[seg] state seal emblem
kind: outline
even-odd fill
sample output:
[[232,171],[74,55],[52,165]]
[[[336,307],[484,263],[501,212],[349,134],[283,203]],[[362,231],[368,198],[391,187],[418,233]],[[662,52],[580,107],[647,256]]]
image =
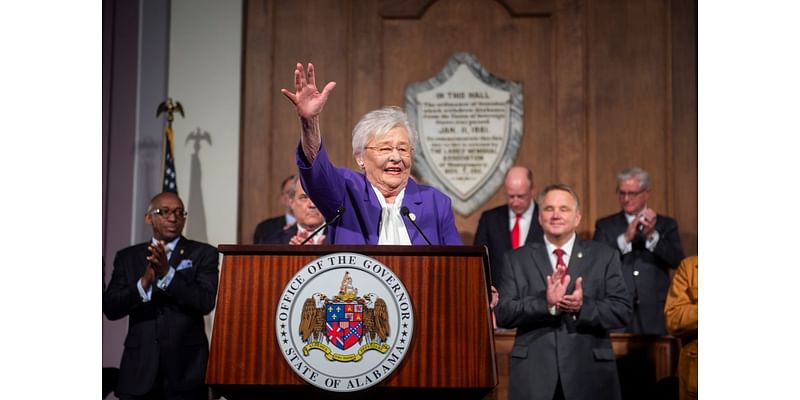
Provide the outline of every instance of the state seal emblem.
[[413,333],[414,319],[410,297],[402,283],[387,266],[369,257],[355,253],[336,253],[321,257],[304,266],[289,282],[283,292],[276,311],[276,331],[278,343],[286,360],[295,372],[308,382],[322,389],[339,392],[349,392],[366,389],[388,377],[400,363],[408,350]]

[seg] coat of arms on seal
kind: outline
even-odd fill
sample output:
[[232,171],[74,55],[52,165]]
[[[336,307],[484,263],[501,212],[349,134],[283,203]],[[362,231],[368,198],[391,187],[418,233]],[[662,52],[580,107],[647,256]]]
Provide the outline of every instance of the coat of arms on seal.
[[289,281],[278,304],[276,315],[277,337],[282,353],[293,370],[308,382],[326,390],[341,392],[361,390],[376,384],[391,374],[404,358],[411,340],[414,322],[411,301],[401,281],[388,267],[373,259],[357,253],[335,253],[320,258],[308,264]]
[[[306,299],[303,306],[299,330],[300,337],[306,344],[302,350],[306,356],[311,349],[318,349],[324,352],[327,359],[344,362],[360,360],[366,351],[375,350],[385,354],[390,347],[385,343],[390,333],[387,306],[385,301],[372,292],[361,297],[358,296],[358,289],[354,287],[350,273],[345,271],[338,294],[332,300],[322,293],[314,293],[312,297]],[[362,344],[357,353],[348,355],[334,353],[328,344],[342,350],[347,350],[357,343]]]

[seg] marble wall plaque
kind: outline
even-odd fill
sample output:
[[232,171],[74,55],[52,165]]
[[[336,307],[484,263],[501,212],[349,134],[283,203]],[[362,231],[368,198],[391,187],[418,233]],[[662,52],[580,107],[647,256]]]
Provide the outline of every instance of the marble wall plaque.
[[460,214],[467,216],[488,200],[503,183],[504,176],[516,158],[522,135],[522,87],[520,83],[503,80],[491,74],[482,67],[475,56],[465,53],[455,53],[440,73],[426,81],[410,83],[405,91],[406,109],[410,120],[419,133],[419,143],[414,155],[414,172],[425,182],[443,191],[451,197],[454,209]]

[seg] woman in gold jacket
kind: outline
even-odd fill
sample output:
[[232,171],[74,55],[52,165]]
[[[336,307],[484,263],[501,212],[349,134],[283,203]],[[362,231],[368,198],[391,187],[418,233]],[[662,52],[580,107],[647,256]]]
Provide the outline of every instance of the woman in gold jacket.
[[678,370],[680,399],[697,399],[698,389],[698,293],[698,256],[691,256],[684,259],[679,266],[673,278],[665,304],[666,330],[671,334],[681,338],[682,348],[680,353]]

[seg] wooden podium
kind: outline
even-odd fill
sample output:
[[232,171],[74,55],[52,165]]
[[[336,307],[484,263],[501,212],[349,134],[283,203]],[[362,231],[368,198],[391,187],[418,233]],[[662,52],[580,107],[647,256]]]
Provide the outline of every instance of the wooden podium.
[[[232,399],[277,398],[283,396],[298,398],[397,399],[402,398],[429,399],[438,398],[480,399],[490,393],[498,384],[495,348],[489,303],[490,299],[488,262],[485,248],[477,246],[340,246],[226,245],[219,245],[219,251],[224,254],[206,381],[217,394]],[[358,253],[373,258],[389,267],[405,286],[413,304],[415,330],[408,352],[399,367],[387,378],[373,387],[361,391],[341,393],[325,391],[307,383],[293,371],[282,355],[276,339],[275,315],[280,296],[290,279],[309,262],[322,256],[339,252]]]

